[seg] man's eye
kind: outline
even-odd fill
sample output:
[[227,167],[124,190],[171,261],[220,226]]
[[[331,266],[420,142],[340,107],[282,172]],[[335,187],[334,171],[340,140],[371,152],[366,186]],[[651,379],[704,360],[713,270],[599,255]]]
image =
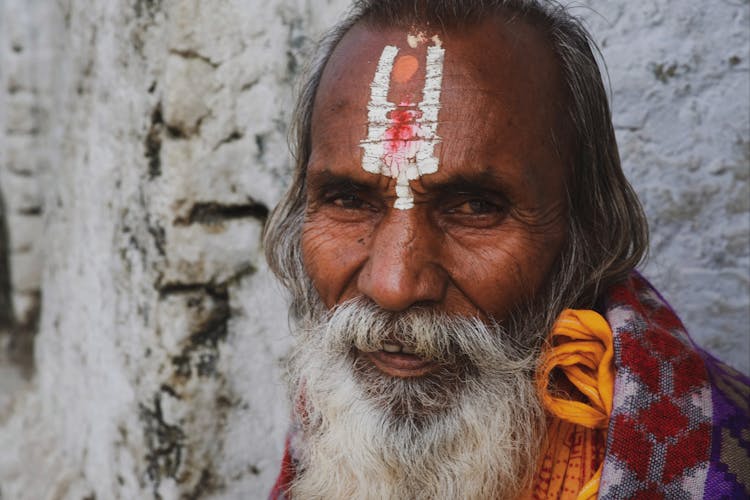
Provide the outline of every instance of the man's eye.
[[494,215],[499,213],[502,211],[501,207],[496,204],[484,199],[470,199],[453,207],[453,208],[448,211],[453,214],[464,215]]
[[327,199],[328,202],[338,207],[348,209],[359,209],[365,207],[365,201],[361,198],[355,194],[349,193],[337,193],[329,196]]

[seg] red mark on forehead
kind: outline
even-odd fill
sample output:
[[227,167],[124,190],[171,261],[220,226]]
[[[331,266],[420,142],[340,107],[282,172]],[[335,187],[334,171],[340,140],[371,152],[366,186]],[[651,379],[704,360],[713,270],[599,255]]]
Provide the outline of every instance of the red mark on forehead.
[[397,58],[394,64],[392,75],[393,81],[397,83],[404,83],[410,80],[416,72],[419,66],[418,60],[413,55],[404,55]]
[[408,102],[401,102],[397,108],[387,114],[391,124],[384,134],[387,141],[411,140],[415,138],[419,127],[416,124],[416,120],[422,116],[422,112],[416,108],[416,105]]
[[415,143],[420,137],[421,129],[417,121],[422,116],[422,112],[417,108],[416,104],[406,101],[402,101],[397,108],[387,114],[390,124],[384,134],[384,146],[385,154],[383,159],[385,164],[389,167],[394,177],[410,163],[416,163],[416,154],[419,145]]

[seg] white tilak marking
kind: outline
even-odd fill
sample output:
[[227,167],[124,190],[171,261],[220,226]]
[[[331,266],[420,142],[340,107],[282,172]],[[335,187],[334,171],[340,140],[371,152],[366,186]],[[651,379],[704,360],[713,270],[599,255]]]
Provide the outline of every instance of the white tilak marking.
[[387,101],[390,77],[398,48],[394,46],[386,46],[382,51],[375,75],[370,86],[371,90],[370,100],[368,106],[368,134],[367,139],[361,142],[364,152],[362,160],[362,166],[364,170],[376,174],[381,173],[382,158],[384,154],[384,147],[381,141],[389,125],[387,114],[394,106]]
[[438,159],[434,155],[434,147],[439,141],[437,134],[438,113],[440,108],[440,102],[444,55],[444,49],[438,45],[428,47],[426,66],[426,77],[422,100],[418,106],[423,112],[420,122],[425,137],[429,139],[417,153],[417,165],[420,175],[435,173],[438,169]]
[[[425,81],[422,99],[417,108],[422,114],[413,124],[414,137],[408,139],[401,155],[388,154],[388,144],[394,140],[386,138],[386,132],[393,124],[387,114],[398,106],[388,101],[390,78],[398,48],[394,46],[384,46],[371,86],[371,93],[368,105],[368,136],[360,144],[363,149],[362,168],[367,172],[384,175],[397,179],[394,207],[398,209],[411,209],[414,205],[414,198],[408,182],[424,175],[435,173],[439,167],[439,160],[434,154],[434,146],[440,142],[437,130],[443,72],[444,50],[438,35],[431,38],[434,44],[427,49]],[[422,41],[424,34],[420,36],[415,39]],[[409,39],[410,46],[416,40]]]

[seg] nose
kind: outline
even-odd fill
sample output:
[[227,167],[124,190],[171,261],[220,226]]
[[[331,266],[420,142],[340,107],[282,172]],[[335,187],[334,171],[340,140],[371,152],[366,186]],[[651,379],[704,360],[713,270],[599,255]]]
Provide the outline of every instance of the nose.
[[447,274],[439,262],[441,239],[441,232],[417,213],[417,209],[401,210],[395,209],[383,218],[375,229],[368,250],[368,258],[357,279],[358,290],[386,310],[401,311],[420,303],[439,303],[444,299],[448,280]]

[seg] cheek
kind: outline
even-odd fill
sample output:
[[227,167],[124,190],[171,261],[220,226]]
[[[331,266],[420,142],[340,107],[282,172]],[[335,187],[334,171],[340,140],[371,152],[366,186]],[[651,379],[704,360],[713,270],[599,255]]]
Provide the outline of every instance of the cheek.
[[325,305],[330,308],[340,302],[361,265],[364,257],[364,237],[357,228],[348,227],[312,218],[304,223],[301,239],[303,265]]
[[455,246],[456,251],[451,252],[450,262],[451,272],[457,285],[475,306],[488,315],[498,319],[504,319],[512,308],[541,290],[551,275],[564,240],[564,231],[560,232],[555,228],[549,227],[545,234],[536,234],[525,228],[509,229],[492,238],[482,240],[478,238]]

